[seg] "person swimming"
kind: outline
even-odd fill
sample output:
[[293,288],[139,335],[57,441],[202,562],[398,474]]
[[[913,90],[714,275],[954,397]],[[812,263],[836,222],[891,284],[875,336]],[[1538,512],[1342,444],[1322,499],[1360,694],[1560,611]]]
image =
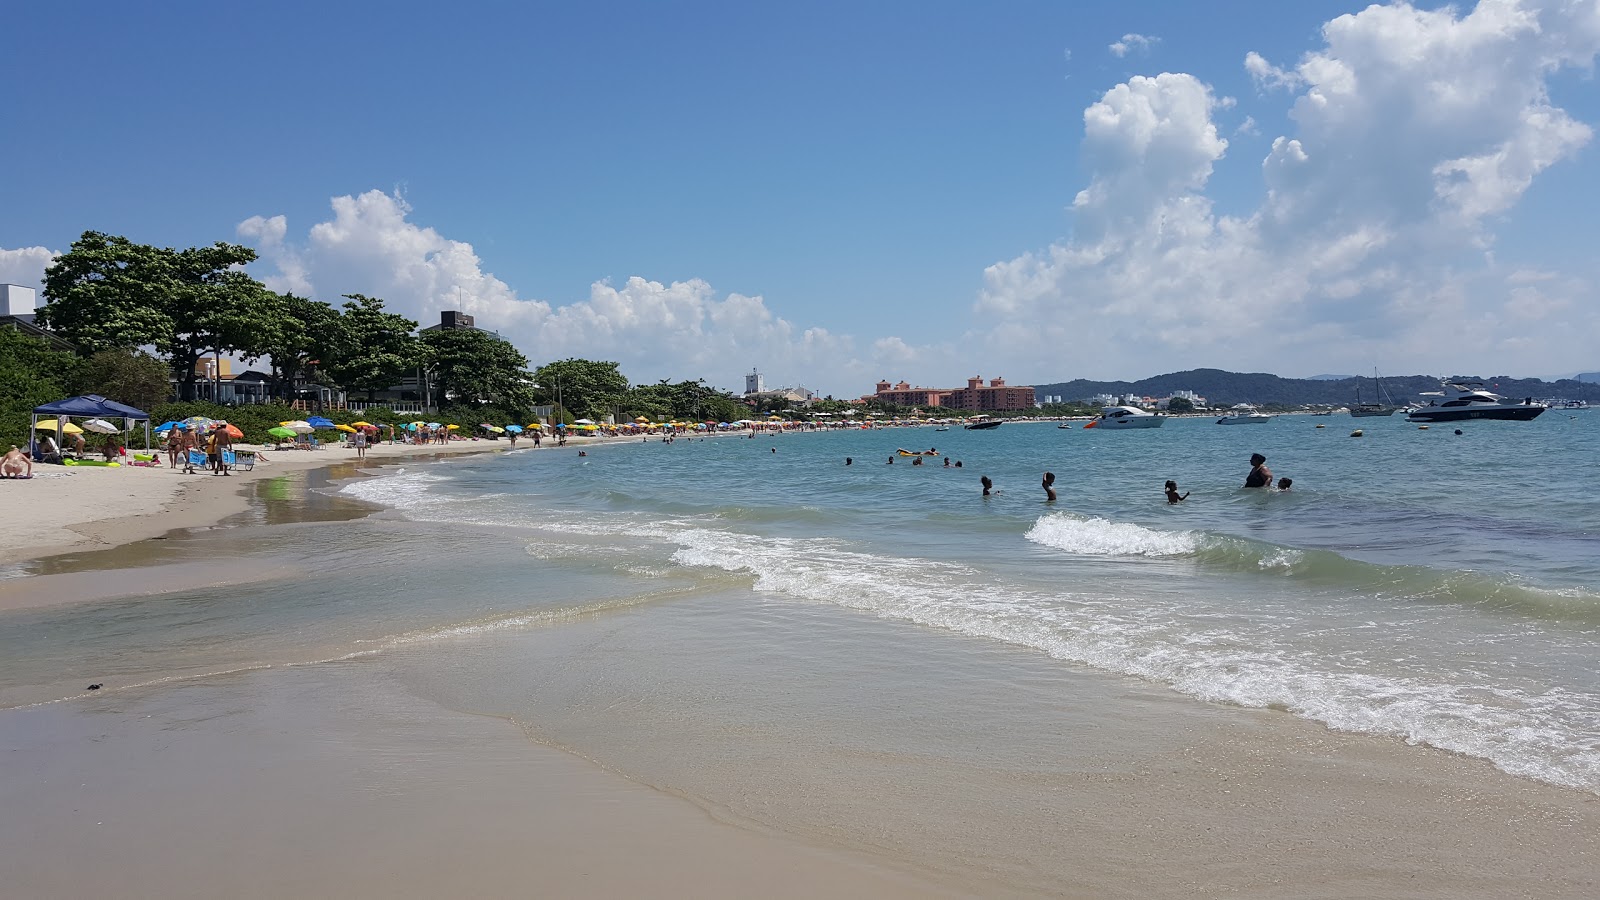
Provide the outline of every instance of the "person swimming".
[[1291,478],[1283,477],[1277,483],[1277,490],[1281,492],[1286,492],[1290,490],[1293,482]]
[[853,465],[853,459],[850,457],[846,457],[845,460],[844,465],[847,466]]
[[983,476],[979,479],[982,486],[982,495],[986,497],[991,495],[993,484],[992,480],[987,476]]
[[1053,488],[1055,477],[1052,472],[1046,471],[1043,475],[1042,483],[1041,485],[1047,496],[1047,502],[1056,502],[1057,496]]
[[1174,504],[1180,502],[1189,496],[1188,491],[1180,495],[1178,491],[1176,482],[1172,480],[1165,481],[1165,494],[1169,504]]

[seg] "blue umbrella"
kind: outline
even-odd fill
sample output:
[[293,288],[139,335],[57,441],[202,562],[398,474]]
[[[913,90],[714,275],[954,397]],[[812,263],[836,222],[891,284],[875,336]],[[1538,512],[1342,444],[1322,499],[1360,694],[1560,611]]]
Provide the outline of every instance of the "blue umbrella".
[[504,427],[507,432],[520,433],[524,430],[522,426],[518,425],[509,425]]
[[427,427],[436,429],[441,427],[441,423],[435,422],[427,422]]
[[304,420],[314,428],[323,429],[331,428],[335,427],[335,423],[325,417],[315,416]]
[[175,421],[167,421],[153,430],[158,433],[176,428],[182,429],[184,427],[183,423]]

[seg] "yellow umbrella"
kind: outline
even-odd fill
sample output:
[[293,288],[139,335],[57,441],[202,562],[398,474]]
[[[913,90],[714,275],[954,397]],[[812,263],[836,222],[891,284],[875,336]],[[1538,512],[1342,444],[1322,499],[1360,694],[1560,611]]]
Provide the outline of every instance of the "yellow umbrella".
[[373,427],[371,423],[364,421],[357,421],[359,422],[353,423],[354,427]]
[[338,424],[334,426],[336,430],[348,433],[354,433],[357,429],[351,426],[342,424]]
[[453,431],[458,430],[460,426],[455,424],[449,424],[445,426],[447,430]]
[[[49,430],[53,431],[57,430],[58,421],[53,420],[42,421],[37,424],[36,430]],[[84,433],[82,429],[69,421],[65,425],[61,430],[64,434],[79,434]]]

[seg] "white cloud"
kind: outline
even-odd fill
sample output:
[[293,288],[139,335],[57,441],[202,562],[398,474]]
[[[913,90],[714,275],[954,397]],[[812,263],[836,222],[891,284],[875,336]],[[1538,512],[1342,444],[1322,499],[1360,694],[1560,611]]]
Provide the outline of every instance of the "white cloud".
[[14,249],[0,248],[0,282],[35,288],[40,293],[39,302],[43,303],[43,280],[44,272],[58,253],[41,246]]
[[[1420,371],[1482,367],[1537,372],[1593,360],[1583,338],[1600,328],[1600,313],[1578,301],[1589,287],[1573,276],[1531,284],[1523,272],[1503,273],[1488,254],[1500,214],[1513,207],[1540,172],[1575,155],[1590,139],[1590,129],[1550,102],[1545,79],[1564,67],[1589,67],[1600,50],[1600,2],[1484,0],[1469,12],[1379,5],[1326,23],[1325,46],[1283,69],[1252,52],[1245,65],[1259,85],[1293,91],[1293,133],[1277,137],[1263,162],[1260,206],[1237,216],[1216,215],[1206,191],[1213,168],[1229,149],[1211,118],[1221,105],[1194,76],[1170,73],[1116,85],[1086,111],[1082,158],[1091,178],[1072,204],[1076,222],[1071,240],[989,267],[977,311],[1004,322],[980,336],[992,350],[1041,361],[1069,346],[1075,372],[1130,376],[1200,365],[1296,372],[1311,358],[1324,368],[1386,360]],[[1531,343],[1532,322],[1558,314],[1571,326],[1551,335],[1546,322]]]
[[484,269],[472,246],[410,221],[412,211],[400,197],[371,190],[361,195],[332,198],[332,218],[312,226],[303,242],[292,241],[285,216],[252,217],[238,224],[239,237],[256,247],[268,268],[263,278],[270,287],[337,303],[342,293],[362,293],[383,298],[388,306],[427,325],[437,321],[440,310],[455,309],[475,315],[478,325],[500,331],[536,364],[569,356],[616,360],[634,381],[704,377],[720,387],[742,388],[741,374],[754,364],[768,374],[769,383],[798,383],[841,396],[856,396],[885,372],[914,363],[930,367],[949,360],[949,350],[914,349],[894,338],[881,341],[858,354],[855,339],[820,327],[801,327],[775,314],[761,297],[719,293],[699,278],[667,284],[635,276],[617,285],[605,280],[594,282],[586,299],[563,305],[520,297],[513,288]]
[[1115,57],[1122,58],[1131,53],[1147,53],[1152,46],[1160,41],[1159,37],[1150,36],[1134,33],[1124,34],[1121,39],[1109,45],[1108,49]]

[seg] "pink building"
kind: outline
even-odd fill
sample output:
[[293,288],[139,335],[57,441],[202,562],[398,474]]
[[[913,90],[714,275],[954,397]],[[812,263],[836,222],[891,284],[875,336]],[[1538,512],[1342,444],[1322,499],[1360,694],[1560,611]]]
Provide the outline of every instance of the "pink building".
[[1008,386],[1003,378],[997,377],[984,386],[982,377],[969,378],[965,388],[941,389],[912,386],[904,380],[895,385],[886,380],[877,383],[875,394],[870,399],[898,405],[942,407],[965,410],[1016,410],[1032,408],[1035,404],[1035,392],[1033,386]]

